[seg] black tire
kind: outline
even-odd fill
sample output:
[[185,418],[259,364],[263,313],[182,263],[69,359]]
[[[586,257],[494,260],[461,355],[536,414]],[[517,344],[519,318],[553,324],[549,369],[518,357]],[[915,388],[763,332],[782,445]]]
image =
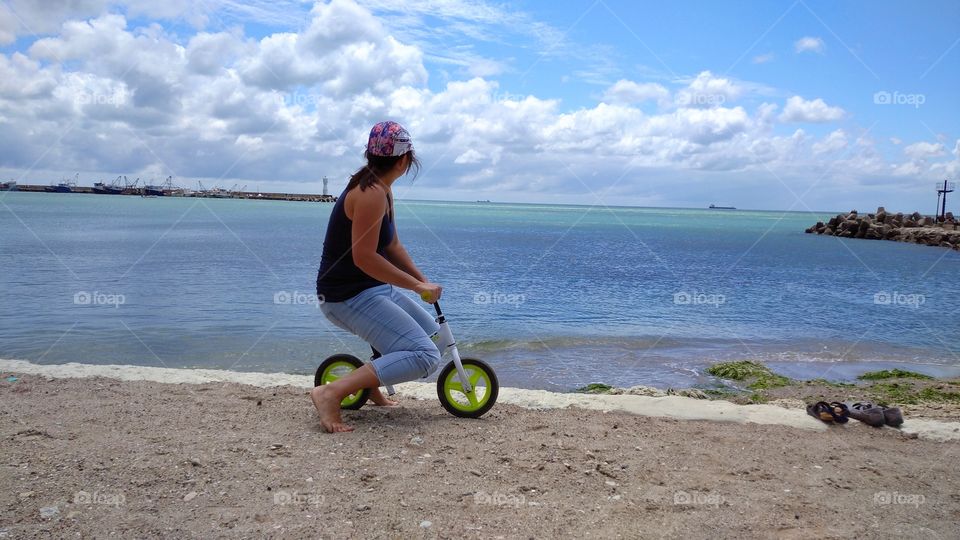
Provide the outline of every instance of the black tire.
[[[352,365],[354,369],[358,369],[363,366],[363,362],[356,357],[348,354],[335,354],[323,361],[317,369],[315,376],[315,387],[324,384],[323,377],[324,371],[332,364],[339,362],[344,362]],[[370,389],[364,389],[359,392],[358,398],[347,405],[340,404],[342,409],[357,410],[364,406],[370,395]]]
[[490,396],[480,408],[470,411],[463,410],[454,406],[448,400],[444,391],[444,383],[452,372],[456,372],[456,367],[453,361],[449,362],[441,371],[437,380],[437,390],[438,398],[442,406],[452,415],[463,418],[479,418],[493,407],[497,399],[499,391],[499,383],[495,373],[491,366],[479,359],[463,358],[461,360],[464,367],[473,367],[484,372],[489,381],[488,391]]

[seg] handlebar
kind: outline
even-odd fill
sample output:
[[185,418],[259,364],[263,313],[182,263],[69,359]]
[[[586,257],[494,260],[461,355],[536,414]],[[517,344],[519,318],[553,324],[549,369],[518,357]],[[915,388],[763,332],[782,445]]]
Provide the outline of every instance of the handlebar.
[[[442,316],[442,312],[440,307],[439,302],[433,302],[432,305],[433,305],[438,316]],[[426,302],[429,302],[430,296],[428,292],[424,292],[420,294],[421,299]]]

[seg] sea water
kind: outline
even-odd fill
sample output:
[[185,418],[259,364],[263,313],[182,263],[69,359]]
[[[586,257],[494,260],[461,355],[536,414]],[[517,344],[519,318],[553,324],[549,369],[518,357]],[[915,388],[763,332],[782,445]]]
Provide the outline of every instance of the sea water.
[[[960,375],[960,252],[910,244],[804,235],[804,228],[835,213],[396,201],[398,236],[425,275],[444,286],[442,305],[464,356],[480,357],[494,364],[503,385],[563,390],[598,381],[618,385],[709,386],[704,367],[719,360],[759,360],[792,377],[849,379],[866,370],[900,366],[931,374]],[[325,321],[314,293],[316,272],[331,204],[274,201],[9,192],[0,196],[0,356],[48,364],[70,362],[204,368],[311,374],[321,360],[336,351],[368,356],[365,343]]]

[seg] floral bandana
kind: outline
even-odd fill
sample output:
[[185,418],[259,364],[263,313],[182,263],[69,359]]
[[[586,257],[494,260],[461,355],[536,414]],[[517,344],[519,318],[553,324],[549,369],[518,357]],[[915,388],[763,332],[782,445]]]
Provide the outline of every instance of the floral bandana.
[[372,155],[381,156],[400,156],[413,149],[412,141],[409,134],[406,129],[396,122],[388,121],[377,123],[371,130],[367,147],[367,152]]

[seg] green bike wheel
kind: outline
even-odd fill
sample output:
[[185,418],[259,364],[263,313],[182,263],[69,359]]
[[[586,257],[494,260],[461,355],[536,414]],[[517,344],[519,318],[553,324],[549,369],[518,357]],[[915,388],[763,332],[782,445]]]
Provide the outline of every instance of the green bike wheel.
[[[315,375],[315,386],[331,383],[357,369],[363,366],[363,362],[354,356],[347,354],[336,354],[326,359],[318,368]],[[365,404],[369,397],[370,389],[362,389],[361,391],[347,396],[341,402],[341,409],[347,409],[356,410],[361,408]]]
[[461,361],[473,390],[469,393],[465,392],[461,383],[460,376],[453,361],[449,362],[440,373],[437,382],[438,397],[443,407],[450,413],[456,416],[466,418],[478,418],[490,410],[497,400],[499,389],[499,382],[493,369],[486,363],[480,360],[466,358]]

